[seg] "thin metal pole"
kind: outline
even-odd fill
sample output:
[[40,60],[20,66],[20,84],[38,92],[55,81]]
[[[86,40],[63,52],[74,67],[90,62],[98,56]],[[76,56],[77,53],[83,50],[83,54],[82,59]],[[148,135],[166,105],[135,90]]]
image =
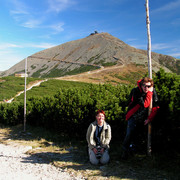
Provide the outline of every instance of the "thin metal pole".
[[26,130],[26,83],[27,69],[27,57],[25,60],[25,81],[24,94],[24,133]]
[[[146,24],[147,28],[148,44],[147,50],[148,60],[148,68],[149,78],[153,79],[152,78],[152,72],[151,57],[151,40],[150,27],[149,12],[149,0],[146,0]],[[148,136],[147,149],[147,153],[150,157],[151,155],[152,150],[151,145],[151,133],[152,127],[151,123],[148,123]],[[151,101],[149,108],[148,114],[149,116],[152,110],[152,98]]]

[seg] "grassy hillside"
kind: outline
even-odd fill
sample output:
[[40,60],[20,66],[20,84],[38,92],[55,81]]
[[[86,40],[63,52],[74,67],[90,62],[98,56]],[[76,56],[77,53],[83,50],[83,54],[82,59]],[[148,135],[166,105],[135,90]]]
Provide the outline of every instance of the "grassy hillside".
[[[29,91],[27,91],[27,98],[31,97],[32,96],[41,96],[54,95],[60,88],[64,87],[68,88],[79,87],[86,87],[91,85],[91,83],[102,84],[106,83],[115,85],[122,84],[131,84],[135,85],[138,79],[142,78],[147,72],[146,71],[142,66],[141,66],[132,65],[127,67],[119,66],[108,67],[76,75],[71,75],[56,79],[48,79],[48,81],[41,83],[40,86],[34,87]],[[8,77],[2,77],[0,80],[0,101],[6,100],[15,97],[19,92],[24,90],[24,78],[14,77],[15,76],[10,76]],[[36,82],[40,80],[42,80],[42,78],[36,78],[28,77],[27,80],[27,87]],[[15,100],[23,100],[24,98],[24,94],[21,94],[21,95],[15,98]],[[71,73],[73,72],[72,70]]]
[[[69,81],[57,80],[53,79],[49,79],[49,80],[40,84],[41,85],[37,87],[33,87],[31,90],[27,91],[27,98],[33,96],[49,96],[53,95],[61,88],[75,88],[73,87],[80,88],[89,86],[92,84],[86,83]],[[9,77],[4,77],[0,78],[0,101],[6,100],[11,98],[13,97],[19,92],[24,90],[24,86],[25,82],[24,78],[8,76]],[[36,82],[43,79],[38,78],[34,78],[28,77],[27,80],[27,87]],[[24,94],[19,95],[21,96],[16,97],[15,101],[16,100],[18,101],[24,99]]]
[[[27,91],[27,98],[33,97],[37,96],[36,97],[42,96],[40,97],[47,96],[51,96],[57,93],[60,88],[65,88],[69,89],[76,88],[83,88],[91,86],[91,84],[87,83],[80,82],[66,81],[61,80],[49,79],[48,81],[41,83],[41,85],[37,87],[33,87],[30,91]],[[24,94],[21,94],[20,96],[15,99],[18,101],[23,100],[24,96]]]
[[[9,77],[4,77],[0,78],[0,101],[1,101],[12,98],[13,97],[20,91],[24,90],[24,86],[25,82],[24,78],[19,77],[7,76]],[[39,78],[27,78],[27,84],[29,84],[35,81],[40,80]]]

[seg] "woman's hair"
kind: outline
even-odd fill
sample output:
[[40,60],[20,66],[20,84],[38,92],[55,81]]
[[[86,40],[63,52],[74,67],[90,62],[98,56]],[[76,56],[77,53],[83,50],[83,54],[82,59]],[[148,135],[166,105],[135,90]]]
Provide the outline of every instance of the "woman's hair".
[[100,113],[102,113],[105,117],[105,112],[102,110],[97,110],[96,112],[96,116]]
[[144,77],[141,81],[141,85],[143,85],[145,83],[150,82],[152,87],[154,84],[153,80],[152,79],[148,77]]

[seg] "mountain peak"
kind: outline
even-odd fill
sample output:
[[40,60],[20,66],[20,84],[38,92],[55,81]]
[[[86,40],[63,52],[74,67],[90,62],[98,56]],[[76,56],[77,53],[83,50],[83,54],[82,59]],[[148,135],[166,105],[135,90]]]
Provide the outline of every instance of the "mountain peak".
[[[99,33],[95,32],[84,38],[68,42],[36,53],[28,57],[28,72],[29,76],[38,77],[58,77],[67,75],[71,74],[75,74],[108,66],[119,65],[125,66],[131,64],[137,64],[142,66],[147,67],[147,55],[146,51],[134,48],[125,43],[119,39],[113,36],[106,32]],[[162,61],[159,60],[165,58],[169,57],[155,53],[152,53],[152,62],[153,70],[156,71],[162,66]],[[16,73],[24,70],[24,60],[23,60],[2,74],[5,76]],[[163,62],[163,66],[166,71],[169,71],[169,69],[165,67],[167,65]],[[174,60],[171,56],[171,62],[175,63]]]

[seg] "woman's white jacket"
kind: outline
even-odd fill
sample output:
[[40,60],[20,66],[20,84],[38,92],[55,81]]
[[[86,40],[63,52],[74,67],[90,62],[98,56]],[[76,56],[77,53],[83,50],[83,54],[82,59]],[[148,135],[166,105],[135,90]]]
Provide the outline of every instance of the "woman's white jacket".
[[[111,138],[111,128],[109,124],[105,122],[104,123],[100,138],[101,147],[108,149],[109,149],[109,145]],[[97,121],[95,121],[89,125],[86,135],[86,139],[88,143],[88,147],[91,149],[95,148],[96,146],[95,138],[94,137],[96,129],[97,123]]]

